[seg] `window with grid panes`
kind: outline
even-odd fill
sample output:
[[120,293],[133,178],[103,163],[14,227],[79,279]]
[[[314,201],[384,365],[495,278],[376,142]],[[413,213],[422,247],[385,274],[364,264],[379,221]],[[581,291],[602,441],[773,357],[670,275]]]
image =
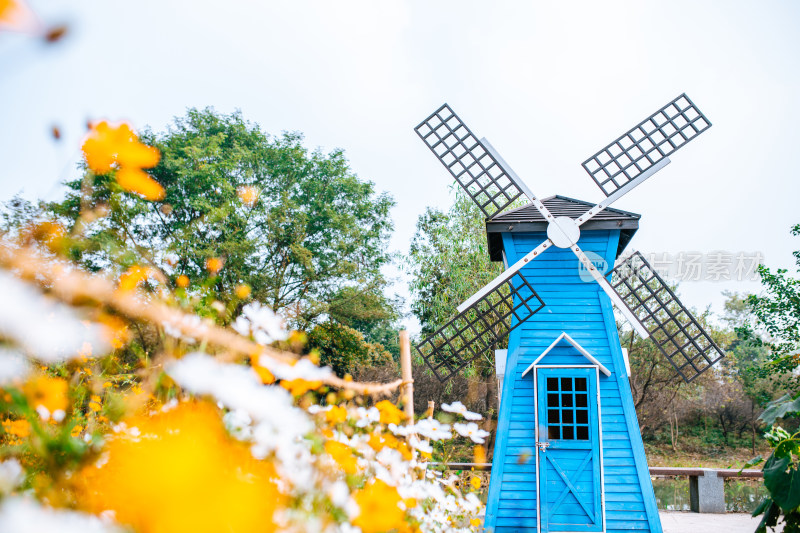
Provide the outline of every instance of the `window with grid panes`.
[[589,414],[587,377],[548,377],[546,381],[547,395],[547,424],[549,440],[589,440]]

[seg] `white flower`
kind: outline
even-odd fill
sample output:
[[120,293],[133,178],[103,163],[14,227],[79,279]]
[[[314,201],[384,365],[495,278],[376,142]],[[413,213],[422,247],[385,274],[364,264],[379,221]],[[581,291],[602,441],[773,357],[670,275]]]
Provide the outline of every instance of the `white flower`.
[[96,516],[73,511],[52,509],[42,506],[30,498],[13,497],[5,499],[0,507],[0,532],[29,533],[55,532],[62,533],[103,533],[122,532],[118,527],[105,523]]
[[271,453],[275,454],[278,473],[282,480],[293,483],[297,487],[309,487],[313,482],[314,473],[308,443],[303,440],[304,436],[313,429],[313,424],[306,413],[293,405],[291,395],[279,386],[264,386],[253,369],[242,365],[222,363],[204,353],[193,353],[168,365],[166,371],[183,389],[198,395],[212,395],[230,410],[246,413],[255,423],[252,429],[252,442],[251,452],[257,459],[265,458]]
[[212,357],[196,351],[167,366],[166,371],[181,387],[195,394],[213,396],[231,410],[242,410],[258,422],[267,421],[293,434],[295,429],[305,433],[311,430],[311,422],[303,411],[293,406],[290,394],[284,388],[272,386],[264,386],[253,369],[242,365],[221,363]]
[[227,413],[223,416],[224,424],[230,433],[236,438],[240,440],[247,440],[251,439],[253,434],[251,417],[244,410],[234,410]]
[[24,475],[23,470],[19,462],[14,458],[13,458],[0,462],[0,494],[8,494],[24,481]]
[[231,325],[232,328],[242,336],[249,336],[251,331],[251,323],[244,315],[240,315]]
[[451,404],[442,404],[442,410],[449,412],[455,413],[460,415],[464,418],[468,420],[480,420],[483,418],[482,415],[467,410],[466,406],[464,406],[462,402],[456,401]]
[[421,452],[430,454],[433,453],[433,449],[427,441],[421,441],[417,436],[413,435],[408,438],[408,444],[412,447]]
[[408,436],[414,433],[414,425],[405,426],[399,426],[393,423],[388,424],[388,428],[393,434],[401,436]]
[[479,499],[474,493],[471,492],[466,495],[465,500],[462,505],[468,514],[477,514],[481,507],[482,503]]
[[273,312],[270,308],[263,306],[258,302],[252,302],[244,307],[240,316],[236,319],[232,325],[233,329],[244,336],[252,335],[256,342],[263,345],[268,345],[278,340],[283,340],[287,339],[289,334],[282,319]]
[[83,320],[68,306],[53,301],[31,286],[6,272],[0,272],[0,337],[15,341],[21,347],[48,364],[81,355],[90,356],[104,355],[110,348],[109,342],[105,339],[102,326]]
[[331,410],[333,406],[332,405],[324,406],[325,407],[318,405],[320,404],[312,404],[312,405],[308,407],[307,411],[311,414],[315,415],[322,412],[326,412]]
[[418,433],[432,440],[442,440],[452,438],[449,425],[441,423],[435,419],[430,418],[421,420],[414,425],[414,430]]
[[470,438],[474,443],[482,444],[485,442],[485,438],[489,436],[489,432],[480,429],[476,423],[472,422],[464,424],[460,423],[455,423],[453,427],[459,435]]
[[187,343],[192,344],[196,342],[196,339],[183,333],[183,329],[188,329],[197,331],[203,333],[207,330],[207,326],[199,316],[195,315],[184,315],[179,319],[172,322],[164,322],[162,325],[166,334],[170,336],[181,340]]
[[344,481],[338,480],[331,484],[328,489],[327,493],[332,503],[345,511],[350,519],[354,518],[358,515],[360,510],[356,502],[351,496],[350,490],[348,486]]
[[376,423],[380,421],[380,413],[378,409],[372,406],[369,410],[362,407],[358,407],[356,410],[355,417],[357,421],[355,426],[362,428],[366,426],[371,423]]

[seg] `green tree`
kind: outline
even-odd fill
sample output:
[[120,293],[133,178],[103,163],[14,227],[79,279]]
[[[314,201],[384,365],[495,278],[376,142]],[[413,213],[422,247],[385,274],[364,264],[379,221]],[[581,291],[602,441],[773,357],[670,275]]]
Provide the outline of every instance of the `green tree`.
[[332,321],[328,321],[313,328],[308,335],[308,347],[318,352],[320,357],[320,363],[329,366],[340,376],[351,374],[360,368],[380,366],[392,362],[392,356],[381,344],[368,342],[362,333],[350,327]]
[[[72,251],[72,258],[90,270],[123,269],[135,263],[153,265],[173,280],[184,274],[194,283],[208,278],[207,259],[220,258],[225,264],[213,280],[213,290],[218,298],[229,301],[241,283],[252,288],[252,297],[288,317],[294,326],[307,330],[333,316],[342,323],[380,321],[391,323],[398,313],[383,294],[387,284],[380,269],[391,260],[387,250],[388,238],[393,228],[389,213],[394,201],[387,194],[376,194],[373,183],[359,179],[350,168],[342,150],[325,153],[305,149],[300,133],[287,133],[273,138],[235,112],[227,116],[210,109],[191,109],[164,133],[143,132],[142,141],[161,150],[161,160],[150,174],[167,190],[163,201],[151,202],[122,191],[111,176],[93,176],[87,172],[83,178],[69,182],[66,199],[48,206],[74,233],[79,232],[85,237]],[[361,305],[343,303],[353,300]],[[101,214],[87,218],[87,213]]]
[[[744,337],[759,342],[754,333],[757,327],[763,328],[768,338],[767,346],[771,352],[769,364],[763,367],[764,373],[776,373],[789,374],[800,365],[800,279],[790,276],[787,269],[778,269],[774,272],[762,264],[758,269],[764,291],[761,295],[750,295],[748,301],[757,319],[757,325],[741,328]],[[800,274],[800,250],[793,252],[798,270]],[[792,235],[800,236],[800,223],[791,229]]]
[[455,202],[447,212],[430,208],[418,219],[416,232],[411,244],[406,268],[411,277],[410,287],[413,297],[410,309],[422,325],[422,336],[430,335],[455,315],[457,306],[503,271],[503,264],[490,261],[483,214],[468,196],[456,188]]

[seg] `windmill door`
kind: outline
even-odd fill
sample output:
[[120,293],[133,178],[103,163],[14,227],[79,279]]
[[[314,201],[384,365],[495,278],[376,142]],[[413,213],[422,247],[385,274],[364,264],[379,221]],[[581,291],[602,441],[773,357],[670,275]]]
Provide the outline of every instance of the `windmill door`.
[[601,435],[599,424],[598,370],[594,368],[537,367],[536,371],[537,421],[537,443],[539,496],[538,500],[541,532],[603,532],[603,514],[601,448]]

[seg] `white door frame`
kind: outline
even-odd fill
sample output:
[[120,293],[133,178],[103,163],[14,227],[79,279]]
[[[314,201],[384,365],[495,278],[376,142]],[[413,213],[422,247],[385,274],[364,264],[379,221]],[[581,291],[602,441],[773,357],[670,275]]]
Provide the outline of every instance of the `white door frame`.
[[[602,526],[601,533],[606,533],[606,517],[604,471],[603,458],[603,443],[601,409],[600,379],[599,376],[600,371],[598,365],[568,365],[546,364],[533,364],[534,403],[535,423],[535,437],[537,445],[539,440],[539,422],[538,418],[539,410],[538,377],[538,370],[541,368],[591,368],[595,369],[597,403],[597,416],[599,447],[600,469],[601,506]],[[539,449],[536,445],[535,450],[536,479],[537,523],[537,533],[541,533],[541,503],[540,472]],[[557,532],[560,533],[572,533],[570,532]],[[585,532],[573,532],[576,533],[587,533]]]

